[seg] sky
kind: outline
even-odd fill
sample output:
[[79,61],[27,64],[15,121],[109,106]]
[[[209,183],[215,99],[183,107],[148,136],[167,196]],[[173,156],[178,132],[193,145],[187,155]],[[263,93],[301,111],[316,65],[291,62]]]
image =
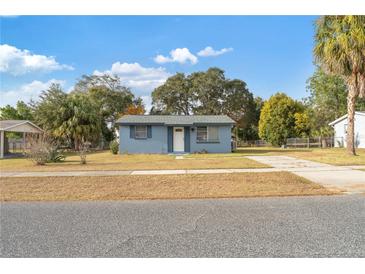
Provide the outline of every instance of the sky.
[[78,79],[84,74],[97,74],[106,73],[118,75],[122,79],[122,84],[129,87],[136,96],[141,96],[148,108],[151,103],[150,95],[154,88],[164,83],[167,78],[177,72],[189,73],[206,70],[210,67],[218,67],[224,70],[227,78],[244,80],[254,95],[266,99],[276,92],[284,92],[297,100],[307,96],[306,81],[314,71],[312,49],[316,16],[17,16],[0,18],[0,107],[9,104],[14,106],[19,99],[27,102],[31,99],[36,100],[41,91],[47,89],[52,82],[60,83],[66,92],[70,92]]

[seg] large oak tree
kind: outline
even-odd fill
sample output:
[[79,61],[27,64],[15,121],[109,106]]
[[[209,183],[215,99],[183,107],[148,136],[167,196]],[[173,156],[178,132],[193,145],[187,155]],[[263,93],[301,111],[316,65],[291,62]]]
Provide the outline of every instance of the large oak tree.
[[206,71],[193,73],[189,75],[178,73],[170,78],[161,86],[157,88],[152,92],[153,106],[151,113],[155,114],[204,115],[216,115],[225,114],[234,119],[239,127],[245,127],[252,122],[257,122],[256,116],[256,105],[252,93],[249,91],[245,82],[238,79],[227,79],[224,74],[224,71],[218,68],[211,68]]

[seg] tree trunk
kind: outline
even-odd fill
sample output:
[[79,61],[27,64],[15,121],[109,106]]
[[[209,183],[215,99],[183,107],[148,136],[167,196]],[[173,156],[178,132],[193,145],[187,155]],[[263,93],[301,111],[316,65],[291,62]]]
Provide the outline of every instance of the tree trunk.
[[347,148],[347,152],[352,155],[356,155],[354,137],[355,137],[354,132],[354,128],[355,108],[356,98],[355,87],[349,88],[349,92],[347,98],[347,104],[348,118],[347,133],[346,140]]
[[80,143],[77,138],[76,140],[75,138],[74,143],[74,147],[75,151],[79,151],[80,147],[79,143],[80,145]]

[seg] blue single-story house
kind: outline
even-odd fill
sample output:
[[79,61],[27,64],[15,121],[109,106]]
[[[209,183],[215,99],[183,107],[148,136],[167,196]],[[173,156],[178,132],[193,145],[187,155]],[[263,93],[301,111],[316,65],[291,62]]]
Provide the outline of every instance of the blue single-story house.
[[231,129],[235,123],[232,119],[225,115],[193,115],[189,116],[175,115],[125,115],[116,122],[119,127],[119,151],[121,154],[132,153],[130,154],[139,153],[191,153],[204,151],[210,153],[226,153],[231,152]]

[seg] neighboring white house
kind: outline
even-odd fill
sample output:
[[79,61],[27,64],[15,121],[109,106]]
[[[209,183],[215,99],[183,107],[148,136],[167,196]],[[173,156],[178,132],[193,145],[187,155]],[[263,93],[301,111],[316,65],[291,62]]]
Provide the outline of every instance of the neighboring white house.
[[[347,118],[347,114],[330,123],[328,124],[333,127],[335,132],[334,139],[334,143],[335,147],[346,147],[347,124],[348,124]],[[356,111],[355,114],[355,146],[358,148],[365,148],[365,112],[360,111]]]

